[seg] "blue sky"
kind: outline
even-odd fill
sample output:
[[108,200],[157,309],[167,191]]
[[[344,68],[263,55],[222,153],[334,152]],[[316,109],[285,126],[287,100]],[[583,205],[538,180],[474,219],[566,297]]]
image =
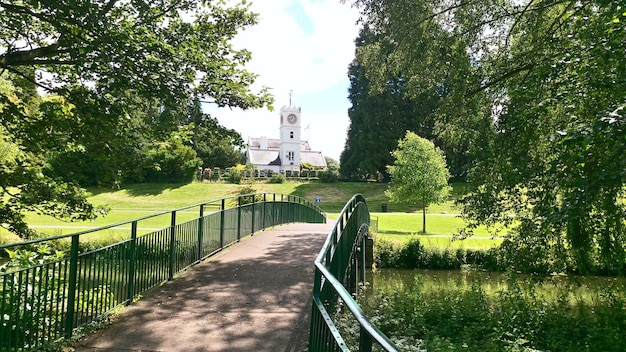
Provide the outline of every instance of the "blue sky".
[[338,0],[258,0],[252,2],[251,9],[260,15],[259,23],[239,35],[234,42],[236,47],[249,49],[252,53],[252,59],[245,68],[259,75],[253,90],[263,86],[270,87],[275,98],[274,112],[265,109],[251,110],[207,108],[208,112],[218,119],[222,125],[236,130],[241,133],[245,141],[250,137],[260,137],[277,138],[279,134],[279,108],[289,103],[289,91],[293,90],[292,105],[302,107],[302,126],[310,126],[309,131],[303,134],[303,138],[308,138],[313,149],[320,150],[326,155],[338,160],[345,143],[346,133],[349,123],[347,112],[350,104],[347,98],[349,84],[347,69],[354,56],[354,40],[358,33],[357,19],[359,13],[347,3],[343,4]]

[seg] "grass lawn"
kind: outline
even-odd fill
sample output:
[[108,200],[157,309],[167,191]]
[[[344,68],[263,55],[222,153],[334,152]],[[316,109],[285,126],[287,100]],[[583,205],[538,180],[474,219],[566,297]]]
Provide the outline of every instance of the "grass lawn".
[[464,220],[456,215],[446,214],[426,214],[426,233],[421,233],[423,220],[421,213],[372,213],[372,218],[378,221],[378,227],[377,236],[388,240],[400,242],[407,242],[413,238],[418,238],[425,246],[431,246],[457,248],[461,247],[466,248],[488,248],[497,246],[503,241],[499,238],[493,239],[490,233],[483,227],[477,229],[474,236],[470,238],[462,240],[454,239],[453,235],[457,233],[465,224]]
[[[407,241],[414,236],[420,238],[425,244],[447,246],[467,245],[484,247],[498,244],[500,240],[492,240],[484,229],[479,230],[477,237],[462,241],[453,241],[451,237],[464,225],[463,220],[454,215],[458,210],[454,208],[453,200],[463,192],[463,184],[453,184],[454,190],[450,199],[443,204],[430,206],[427,210],[427,234],[420,234],[422,223],[421,210],[407,205],[389,203],[384,193],[387,185],[379,183],[304,183],[288,182],[281,184],[271,184],[259,182],[238,185],[225,183],[195,182],[187,184],[141,184],[129,185],[120,190],[112,191],[97,189],[89,189],[92,195],[89,199],[94,205],[109,207],[109,214],[92,221],[70,223],[34,213],[27,213],[27,222],[35,229],[47,237],[78,232],[107,225],[121,223],[159,213],[236,195],[245,187],[250,187],[261,193],[273,193],[299,196],[312,201],[319,197],[321,201],[318,205],[328,213],[329,221],[334,221],[348,200],[355,194],[362,194],[367,201],[372,217],[378,219],[378,235],[392,240]],[[91,235],[95,240],[118,239],[128,238],[131,226],[127,224],[103,231],[97,235]],[[144,233],[151,230],[169,226],[170,218],[168,214],[138,222],[139,232]],[[176,214],[179,221],[196,217],[200,208],[193,208]],[[15,241],[15,237],[0,227],[0,242]],[[388,204],[388,213],[379,213],[384,202]]]

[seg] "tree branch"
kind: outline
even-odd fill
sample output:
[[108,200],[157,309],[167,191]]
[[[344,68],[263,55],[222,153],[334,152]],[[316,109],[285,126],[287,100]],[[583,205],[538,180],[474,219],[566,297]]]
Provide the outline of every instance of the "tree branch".
[[529,71],[536,65],[533,63],[524,65],[517,68],[509,71],[503,74],[495,79],[485,83],[476,88],[465,93],[463,97],[470,97],[495,85],[521,72],[525,71]]
[[0,57],[0,67],[19,66],[29,62],[31,63],[36,59],[42,57],[51,57],[59,53],[58,49],[59,47],[59,42],[57,42],[48,46],[33,49],[29,50],[8,52]]

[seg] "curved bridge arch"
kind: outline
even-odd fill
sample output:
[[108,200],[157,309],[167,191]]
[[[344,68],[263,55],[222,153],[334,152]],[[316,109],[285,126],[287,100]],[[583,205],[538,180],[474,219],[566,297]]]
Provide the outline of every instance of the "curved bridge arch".
[[315,262],[315,273],[309,344],[309,351],[313,352],[338,351],[349,351],[357,346],[349,346],[346,342],[346,336],[342,335],[335,323],[333,316],[339,304],[348,309],[359,327],[359,336],[351,336],[352,340],[358,341],[358,350],[370,352],[374,343],[386,351],[400,351],[397,347],[371,322],[351,295],[356,292],[357,281],[365,282],[366,243],[369,232],[370,215],[365,199],[362,195],[358,194],[348,201],[338,218]]

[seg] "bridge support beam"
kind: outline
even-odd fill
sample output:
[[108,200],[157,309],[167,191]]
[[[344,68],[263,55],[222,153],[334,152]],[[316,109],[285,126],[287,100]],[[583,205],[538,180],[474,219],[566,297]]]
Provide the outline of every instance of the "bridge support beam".
[[374,257],[373,253],[374,243],[374,239],[368,236],[365,239],[365,266],[367,269],[371,269],[373,267],[374,263]]

